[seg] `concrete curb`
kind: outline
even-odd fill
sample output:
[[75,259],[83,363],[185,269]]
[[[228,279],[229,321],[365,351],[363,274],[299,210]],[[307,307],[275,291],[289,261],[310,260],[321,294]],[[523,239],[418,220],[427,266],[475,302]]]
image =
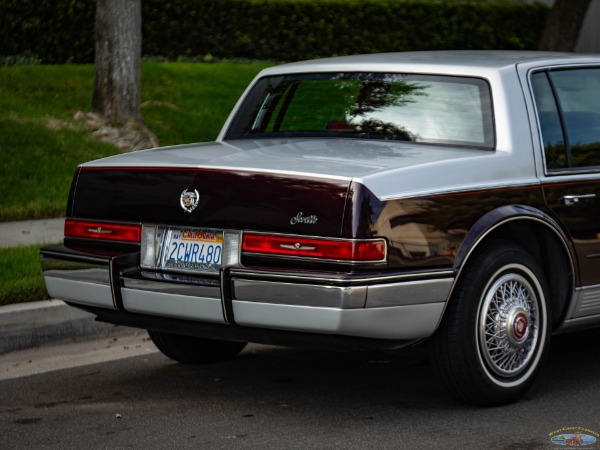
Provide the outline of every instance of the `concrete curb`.
[[59,300],[50,300],[29,303],[8,305],[0,307],[0,354],[23,349],[41,346],[62,341],[82,341],[102,337],[119,336],[133,332],[131,328],[118,326],[96,321],[94,315],[70,306]]

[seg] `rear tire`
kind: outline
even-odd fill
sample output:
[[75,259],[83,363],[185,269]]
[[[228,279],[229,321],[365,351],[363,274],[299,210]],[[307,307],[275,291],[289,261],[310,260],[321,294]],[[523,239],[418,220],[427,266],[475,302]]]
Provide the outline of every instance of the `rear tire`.
[[181,363],[190,364],[199,364],[223,361],[231,359],[239,354],[248,343],[243,342],[239,342],[216,340],[148,330],[148,334],[158,349],[166,356]]
[[498,240],[486,244],[477,251],[464,269],[454,291],[443,320],[432,341],[434,367],[448,389],[459,400],[471,404],[493,406],[515,401],[531,386],[541,369],[549,348],[551,313],[548,307],[548,290],[544,275],[537,261],[521,247],[512,242]]

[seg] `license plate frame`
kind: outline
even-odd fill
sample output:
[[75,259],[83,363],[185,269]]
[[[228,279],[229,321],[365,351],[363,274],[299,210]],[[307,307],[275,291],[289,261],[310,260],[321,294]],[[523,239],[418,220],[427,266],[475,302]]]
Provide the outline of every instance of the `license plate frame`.
[[218,273],[222,266],[224,231],[217,229],[186,227],[168,227],[158,230],[156,237],[158,248],[157,268],[161,270],[188,273]]

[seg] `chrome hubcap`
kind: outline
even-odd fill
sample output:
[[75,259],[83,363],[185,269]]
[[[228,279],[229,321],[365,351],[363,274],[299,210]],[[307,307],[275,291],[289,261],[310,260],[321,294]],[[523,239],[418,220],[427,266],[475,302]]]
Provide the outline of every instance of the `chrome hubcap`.
[[526,278],[516,273],[508,273],[494,282],[487,291],[479,315],[479,345],[485,361],[490,369],[496,374],[504,377],[516,375],[524,370],[534,355],[538,339],[539,323],[539,312],[536,292]]
[[519,345],[525,341],[529,333],[529,317],[528,312],[520,306],[517,306],[509,313],[506,326],[507,337],[512,345]]

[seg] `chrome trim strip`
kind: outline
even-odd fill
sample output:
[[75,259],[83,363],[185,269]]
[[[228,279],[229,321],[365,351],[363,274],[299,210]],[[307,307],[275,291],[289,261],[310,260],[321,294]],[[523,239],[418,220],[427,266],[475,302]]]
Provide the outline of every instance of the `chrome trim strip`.
[[594,286],[588,286],[578,289],[572,311],[569,311],[568,319],[577,319],[596,315],[600,315],[600,288],[599,284]]
[[220,301],[220,286],[209,286],[197,284],[171,283],[163,281],[154,281],[145,279],[129,278],[122,278],[124,284],[123,288],[134,290],[149,292],[162,293],[166,295],[178,295],[192,297],[196,297],[216,299]]
[[[306,257],[290,255],[267,254],[252,252],[243,252],[243,256],[257,257],[267,259],[276,259],[280,260],[284,259],[286,260],[310,262],[318,264],[329,264],[333,263],[341,265],[353,266],[368,265],[377,265],[375,264],[384,265],[387,260],[380,260],[364,261],[324,259],[313,257]],[[387,257],[387,244],[386,246],[386,259]]]
[[326,307],[346,309],[359,308],[364,308],[367,298],[367,286],[349,287],[338,287],[263,281],[234,279],[234,300],[261,303],[295,305],[317,307]]
[[368,286],[367,302],[366,308],[376,308],[413,305],[418,304],[445,303],[448,299],[455,278],[448,278],[446,279],[440,279],[417,281],[380,285]]
[[397,339],[416,340],[426,338],[432,335],[440,322],[444,307],[444,303],[432,303],[428,304],[365,309],[349,309],[321,308],[291,305],[279,305],[238,301],[233,300],[233,306],[237,324],[244,326],[257,327],[315,333],[334,334],[381,339]]
[[78,282],[110,286],[110,275],[107,267],[97,267],[82,264],[79,268],[72,265],[68,268],[55,269],[49,268],[45,268],[43,272],[45,277],[68,280]]
[[113,307],[116,309],[122,309],[122,298],[120,290],[120,279],[118,275],[118,265],[116,266],[115,258],[111,258],[109,266],[109,273],[110,281],[111,293],[113,300]]
[[108,257],[97,257],[82,255],[71,253],[65,253],[43,249],[41,253],[42,255],[42,260],[43,264],[49,261],[56,260],[63,264],[71,262],[75,263],[80,262],[84,262],[90,264],[95,264],[107,266],[109,262]]
[[172,283],[196,285],[217,287],[219,286],[219,280],[217,277],[206,275],[204,276],[200,275],[192,276],[183,274],[158,272],[142,270],[140,273],[143,278],[151,282],[157,281],[162,287],[167,283]]
[[590,328],[596,328],[600,323],[600,314],[597,314],[589,316],[576,318],[565,320],[561,326],[554,332],[558,334],[565,332],[568,332]]
[[235,324],[235,319],[231,303],[233,296],[233,282],[229,274],[229,268],[222,268],[220,272],[220,296],[222,311],[225,322],[232,325]]
[[323,283],[337,285],[352,285],[364,283],[371,284],[390,282],[412,281],[425,280],[448,278],[454,278],[457,273],[453,270],[445,270],[405,274],[383,275],[360,276],[348,275],[335,276],[317,275],[313,274],[287,273],[268,272],[264,271],[259,272],[247,269],[231,268],[231,277],[273,280],[297,281],[308,283]]
[[376,308],[446,302],[453,283],[453,278],[416,281],[410,281],[403,283],[351,286],[340,286],[305,284],[286,282],[260,281],[234,278],[234,300],[260,303],[346,309],[367,308]]
[[[285,170],[279,169],[266,169],[257,167],[241,166],[225,166],[213,164],[206,162],[199,166],[191,166],[188,164],[169,164],[168,168],[181,169],[192,171],[214,170],[230,172],[243,172],[261,174],[267,174],[288,175],[318,179],[352,182],[352,177],[348,176],[328,174],[324,174],[313,172]],[[108,163],[104,161],[95,160],[81,164],[77,167],[83,170],[117,170],[140,169],[146,169],[151,170],[159,168],[164,168],[166,164],[154,164],[152,163],[145,165],[138,162],[125,163],[121,162],[115,163]],[[223,141],[214,141],[215,143],[235,147]],[[162,147],[159,149],[164,150],[181,146],[171,146],[169,147]],[[180,147],[188,146],[190,144],[184,144]]]
[[545,180],[551,180],[552,177],[565,176],[571,176],[575,179],[579,179],[580,177],[587,174],[594,178],[591,179],[597,179],[598,172],[600,171],[599,169],[592,167],[580,167],[582,168],[570,167],[572,168],[560,169],[555,169],[550,171],[546,170],[544,171]]
[[[523,188],[541,187],[541,181],[536,179],[519,182],[513,181],[509,181],[505,184],[481,184],[466,186],[460,188],[432,190],[430,191],[426,190],[410,192],[400,195],[395,194],[378,197],[379,200],[383,201],[406,200],[417,198],[430,197],[441,197],[449,195],[474,193],[475,194],[484,191],[496,191],[508,189]],[[359,180],[355,180],[360,182],[368,187],[368,184]]]

